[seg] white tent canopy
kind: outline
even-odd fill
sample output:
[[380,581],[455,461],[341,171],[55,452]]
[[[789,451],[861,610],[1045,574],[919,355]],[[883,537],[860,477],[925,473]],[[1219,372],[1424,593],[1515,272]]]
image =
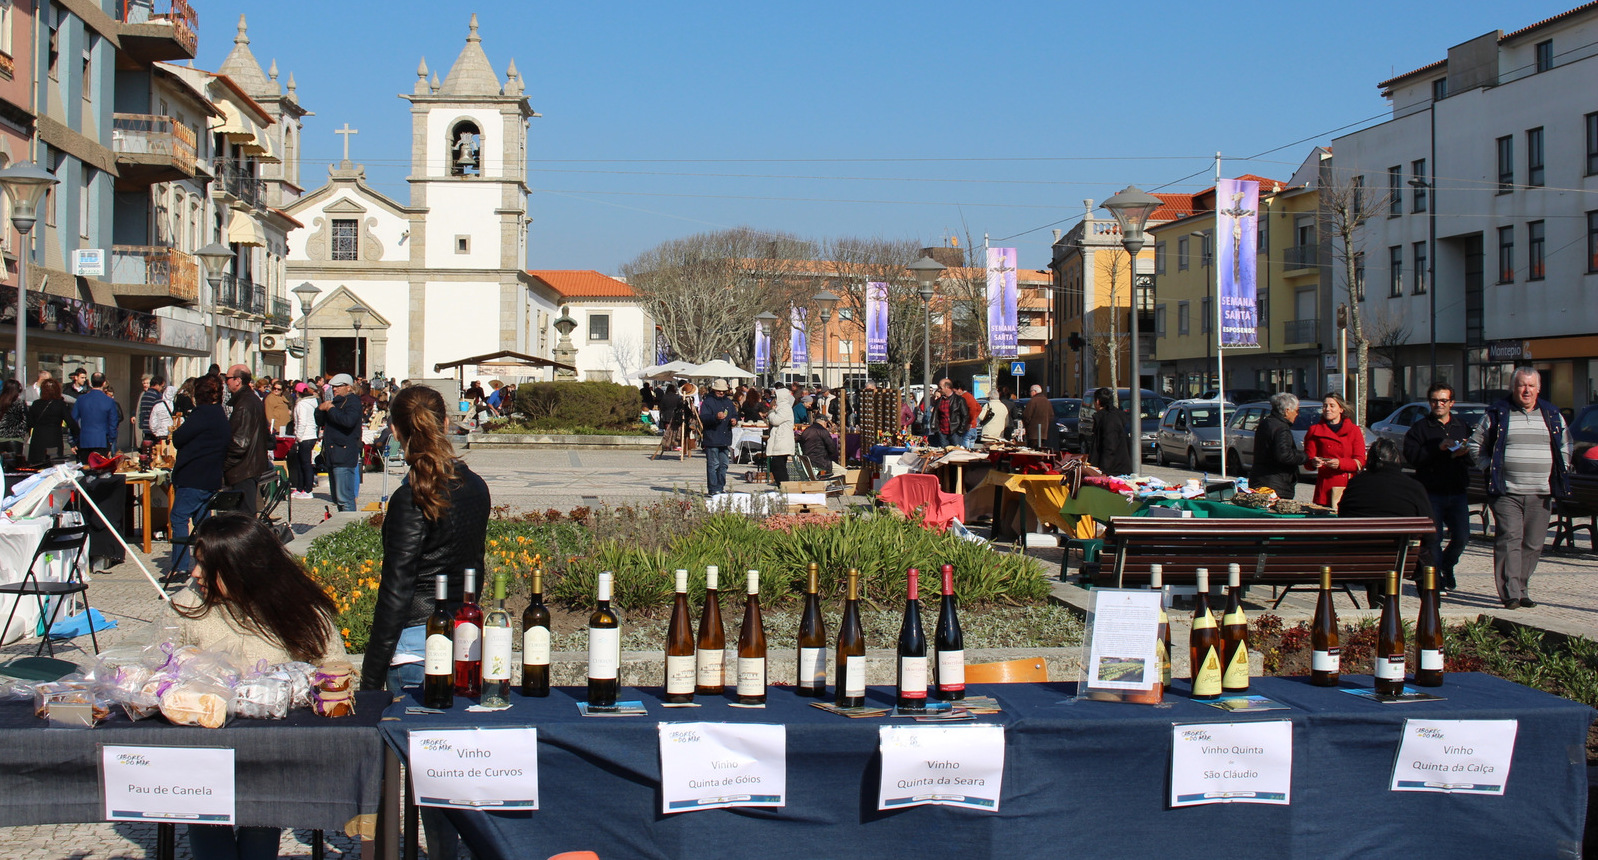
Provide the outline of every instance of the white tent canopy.
[[756,375],[745,371],[725,360],[717,359],[697,366],[691,367],[682,373],[682,375],[694,378],[754,379]]
[[678,360],[653,368],[654,372],[648,377],[655,380],[665,380],[680,376],[687,376],[694,365],[689,362]]

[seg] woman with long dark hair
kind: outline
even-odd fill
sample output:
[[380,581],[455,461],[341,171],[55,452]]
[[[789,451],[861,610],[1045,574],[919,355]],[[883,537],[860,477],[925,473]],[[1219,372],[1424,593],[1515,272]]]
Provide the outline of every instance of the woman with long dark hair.
[[69,454],[76,453],[76,447],[69,442],[63,430],[65,426],[75,438],[79,428],[71,413],[71,408],[64,400],[60,383],[53,379],[46,379],[40,385],[40,396],[28,408],[26,426],[30,434],[28,461],[33,464],[40,465],[48,464],[51,459],[66,459]]
[[[195,531],[193,553],[197,561],[190,586],[173,597],[181,644],[237,654],[248,667],[264,661],[268,666],[291,661],[310,662],[348,658],[336,625],[336,609],[331,599],[308,575],[265,524],[253,517],[231,512],[208,517]],[[189,825],[188,834],[194,856],[200,860],[212,858],[276,858],[281,832],[278,828],[217,825]]]
[[22,384],[14,379],[9,379],[0,388],[0,450],[15,454],[21,454],[26,434],[26,405],[21,397],[23,389]]

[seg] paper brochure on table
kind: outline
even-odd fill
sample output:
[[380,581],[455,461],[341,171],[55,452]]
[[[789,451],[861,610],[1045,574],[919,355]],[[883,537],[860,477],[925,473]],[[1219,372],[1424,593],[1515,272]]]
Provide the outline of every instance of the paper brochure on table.
[[728,807],[783,807],[786,795],[786,726],[779,724],[692,722],[658,724],[659,736],[663,814]]
[[100,749],[100,781],[105,821],[178,822],[202,824],[233,824],[235,816],[235,751],[230,748],[159,746],[128,746],[101,744]]
[[1518,730],[1518,720],[1437,720],[1407,719],[1392,774],[1391,791],[1402,791],[1503,795],[1509,774]]
[[999,809],[1004,768],[1005,739],[1003,726],[982,724],[955,726],[916,725],[912,726],[885,726],[879,729],[881,769],[878,797],[878,811],[922,805],[943,805],[993,812]]
[[1124,701],[1158,702],[1162,671],[1158,650],[1159,613],[1162,596],[1160,592],[1143,589],[1095,589],[1092,593],[1093,603],[1085,632],[1087,658],[1078,686],[1078,698],[1105,698],[1105,693]]
[[1257,722],[1174,724],[1173,731],[1170,802],[1172,807],[1220,803],[1252,803],[1286,805],[1290,803],[1293,737],[1291,720],[1270,720]]
[[410,731],[409,736],[409,772],[417,805],[472,809],[538,810],[539,806],[537,728],[503,728]]

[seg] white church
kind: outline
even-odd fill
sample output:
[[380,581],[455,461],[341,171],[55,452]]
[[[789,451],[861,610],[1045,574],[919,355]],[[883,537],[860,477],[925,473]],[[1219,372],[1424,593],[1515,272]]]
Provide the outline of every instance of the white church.
[[[409,100],[413,122],[409,204],[394,201],[367,186],[363,168],[348,159],[349,126],[345,124],[345,158],[329,171],[328,182],[285,208],[302,226],[288,234],[288,284],[310,283],[320,289],[308,318],[294,325],[307,327],[308,368],[401,378],[427,378],[454,374],[436,372],[433,365],[503,350],[548,358],[556,346],[554,325],[564,298],[551,284],[526,272],[528,225],[526,170],[528,123],[535,117],[513,60],[502,82],[485,55],[474,14],[465,46],[441,83],[422,62]],[[353,305],[367,309],[360,319],[358,355]]]

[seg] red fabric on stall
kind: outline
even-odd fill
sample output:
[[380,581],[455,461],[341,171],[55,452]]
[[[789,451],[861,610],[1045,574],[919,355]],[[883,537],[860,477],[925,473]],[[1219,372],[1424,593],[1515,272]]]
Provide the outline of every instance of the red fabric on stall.
[[878,497],[897,507],[907,515],[913,516],[917,510],[922,510],[925,524],[941,531],[945,530],[951,522],[964,514],[965,500],[963,495],[943,492],[936,476],[928,474],[907,474],[895,476],[885,483]]

